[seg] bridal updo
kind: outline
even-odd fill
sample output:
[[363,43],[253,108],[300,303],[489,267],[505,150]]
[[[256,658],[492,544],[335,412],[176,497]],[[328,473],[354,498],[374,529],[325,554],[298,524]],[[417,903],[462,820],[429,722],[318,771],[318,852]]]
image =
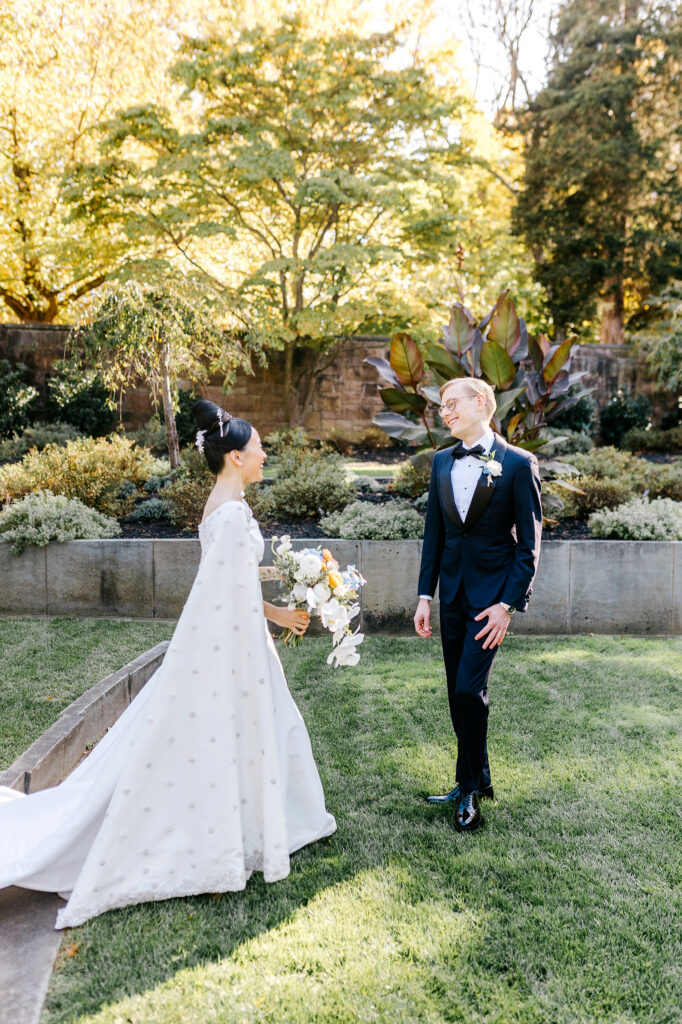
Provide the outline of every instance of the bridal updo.
[[198,429],[196,443],[198,448],[203,451],[210,470],[216,475],[223,469],[225,454],[231,451],[244,449],[250,439],[253,428],[246,420],[232,416],[213,402],[203,399],[196,402],[193,408],[193,416]]

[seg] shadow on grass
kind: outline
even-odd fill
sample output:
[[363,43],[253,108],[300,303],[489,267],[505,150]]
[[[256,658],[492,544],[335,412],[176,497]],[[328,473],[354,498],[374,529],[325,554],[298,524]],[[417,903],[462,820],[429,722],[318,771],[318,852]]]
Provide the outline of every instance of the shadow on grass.
[[[323,666],[319,641],[285,662],[292,689],[307,722],[329,805],[340,825],[338,834],[293,855],[291,877],[271,887],[255,876],[242,893],[174,900],[111,912],[69,933],[68,942],[81,944],[75,957],[61,956],[50,990],[42,1024],[96,1015],[103,1020],[228,1020],[357,1020],[372,1005],[379,1020],[469,1020],[481,1017],[526,1021],[593,1019],[674,1020],[675,986],[669,983],[680,895],[674,896],[680,858],[673,855],[679,819],[673,780],[679,772],[679,746],[669,720],[670,687],[680,680],[670,669],[670,644],[645,640],[647,674],[624,670],[621,648],[600,638],[593,646],[588,641],[513,641],[496,665],[490,745],[498,801],[482,805],[486,823],[477,834],[462,836],[455,831],[452,809],[427,806],[422,795],[451,781],[454,750],[437,646],[406,640],[367,643],[361,671],[333,674]],[[651,1017],[651,988],[668,993]],[[641,689],[647,690],[647,714],[635,714]],[[574,655],[553,660],[557,648]],[[631,647],[633,662],[644,648]]]

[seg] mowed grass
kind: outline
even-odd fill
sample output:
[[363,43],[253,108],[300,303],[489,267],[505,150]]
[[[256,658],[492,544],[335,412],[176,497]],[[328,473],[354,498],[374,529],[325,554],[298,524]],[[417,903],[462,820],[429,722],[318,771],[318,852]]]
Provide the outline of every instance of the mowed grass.
[[118,669],[151,647],[172,635],[172,624],[160,622],[140,622],[94,619],[18,619],[0,619],[0,770],[5,768],[55,721],[63,709],[106,675]]
[[617,638],[507,639],[497,659],[491,691],[490,754],[497,800],[483,805],[485,825],[472,836],[455,832],[452,810],[426,806],[423,796],[452,783],[454,749],[437,640],[368,638],[358,668],[334,672],[323,664],[329,642],[309,639],[298,652],[283,651],[290,686],[308,725],[337,834],[294,855],[289,879],[270,886],[255,875],[243,893],[175,900],[112,912],[66,934],[40,1024],[208,1024],[330,1022],[483,1022],[487,1024],[678,1023],[682,1004],[680,930],[680,693],[682,689],[682,640]]

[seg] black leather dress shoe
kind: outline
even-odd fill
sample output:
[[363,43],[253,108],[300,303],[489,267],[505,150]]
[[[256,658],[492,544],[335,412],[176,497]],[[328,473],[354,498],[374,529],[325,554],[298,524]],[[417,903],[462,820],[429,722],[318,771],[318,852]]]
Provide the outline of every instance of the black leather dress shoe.
[[[454,788],[447,793],[440,795],[427,796],[426,801],[431,804],[435,804],[440,805],[460,801],[460,793],[459,786],[457,783]],[[492,785],[482,788],[478,792],[478,798],[494,800],[494,790]]]
[[464,832],[470,832],[477,828],[482,822],[482,818],[478,805],[478,799],[476,793],[471,793],[461,796],[456,813],[456,826],[459,831]]

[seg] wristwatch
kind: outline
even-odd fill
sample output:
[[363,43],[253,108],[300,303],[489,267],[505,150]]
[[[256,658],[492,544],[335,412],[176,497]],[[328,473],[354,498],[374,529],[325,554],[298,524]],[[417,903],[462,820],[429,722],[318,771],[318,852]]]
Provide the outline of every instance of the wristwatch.
[[507,614],[512,615],[518,610],[515,607],[504,602],[499,602]]

